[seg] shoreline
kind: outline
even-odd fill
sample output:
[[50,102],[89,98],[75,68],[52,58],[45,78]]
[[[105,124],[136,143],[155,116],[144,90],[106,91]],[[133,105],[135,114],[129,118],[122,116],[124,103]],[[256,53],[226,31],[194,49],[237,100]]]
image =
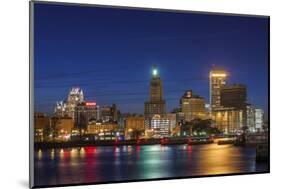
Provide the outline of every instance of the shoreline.
[[78,141],[58,142],[38,142],[34,143],[34,149],[36,150],[40,149],[61,148],[82,147],[89,147],[94,146],[92,147],[99,146],[120,146],[133,145],[137,146],[148,145],[179,145],[183,144],[194,145],[198,145],[209,144],[214,143],[214,140],[209,139],[201,140],[190,141],[186,139],[175,139],[167,141],[159,139],[142,139],[138,140],[134,140],[116,141],[111,140],[105,141]]

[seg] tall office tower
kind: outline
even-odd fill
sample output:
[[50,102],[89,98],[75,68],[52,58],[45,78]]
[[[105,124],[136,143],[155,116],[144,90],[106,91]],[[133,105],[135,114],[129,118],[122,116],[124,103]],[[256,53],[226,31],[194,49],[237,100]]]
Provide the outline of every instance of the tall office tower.
[[163,100],[162,82],[159,75],[157,68],[154,68],[152,73],[152,77],[150,83],[150,100],[145,102],[144,105],[144,111],[145,125],[146,129],[153,129],[152,126],[152,119],[156,116],[160,118],[161,119],[165,117],[166,115],[166,109],[165,100]]
[[158,71],[155,67],[153,70],[153,74],[152,78],[150,82],[150,101],[152,101],[157,102],[162,100],[163,98],[162,92],[163,94],[162,87],[162,82],[158,73]]
[[218,69],[214,69],[210,71],[209,79],[210,81],[210,104],[211,112],[214,110],[221,108],[221,88],[226,85],[227,76],[227,72],[224,70]]
[[244,109],[246,105],[247,95],[247,90],[245,85],[239,84],[232,84],[234,85],[224,86],[221,89],[221,106],[226,107],[232,107],[242,109]]
[[[231,110],[230,109],[242,112],[242,117],[240,118],[242,122],[242,125],[238,124],[238,122],[237,121],[236,129],[241,129],[243,126],[247,126],[247,106],[246,102],[247,98],[247,90],[246,85],[238,84],[234,84],[226,86],[226,85],[221,88],[221,108],[214,111],[229,110]],[[235,128],[235,125],[232,127]],[[230,116],[229,119],[231,119]]]
[[86,130],[88,125],[90,121],[96,121],[98,120],[99,106],[96,105],[96,102],[84,102],[77,104],[75,110],[75,127],[81,129],[79,128]]
[[197,118],[204,119],[208,118],[207,117],[206,115],[205,104],[205,100],[204,98],[197,95],[193,95],[192,92],[192,90],[189,90],[185,92],[180,101],[181,112],[185,113],[184,114],[184,120],[186,121],[190,121]]
[[78,104],[82,103],[84,101],[83,90],[78,87],[72,87],[70,91],[67,99],[66,106],[66,115],[72,118],[73,120],[75,116],[75,109],[77,105]]

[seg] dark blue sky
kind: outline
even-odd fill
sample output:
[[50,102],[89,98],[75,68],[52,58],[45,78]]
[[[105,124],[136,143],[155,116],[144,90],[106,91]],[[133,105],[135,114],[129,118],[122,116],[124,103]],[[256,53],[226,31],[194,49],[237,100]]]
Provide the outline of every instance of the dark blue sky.
[[72,86],[80,86],[84,91],[86,100],[94,100],[100,105],[116,103],[121,112],[130,112],[143,113],[144,101],[148,99],[149,91],[149,83],[152,65],[157,65],[163,82],[164,92],[168,110],[178,107],[180,96],[188,89],[192,89],[195,93],[205,97],[207,102],[209,101],[209,84],[208,75],[212,65],[222,66],[231,74],[228,83],[239,83],[246,84],[248,88],[248,101],[256,106],[261,107],[267,112],[268,106],[267,102],[268,96],[268,18],[213,15],[189,13],[182,13],[141,10],[87,7],[83,6],[70,6],[35,3],[35,111],[52,113],[56,101],[65,99],[69,90]]

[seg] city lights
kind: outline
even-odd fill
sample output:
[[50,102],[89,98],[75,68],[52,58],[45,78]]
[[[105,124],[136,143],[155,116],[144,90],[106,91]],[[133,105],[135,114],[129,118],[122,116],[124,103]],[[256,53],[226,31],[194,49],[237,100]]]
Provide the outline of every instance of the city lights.
[[211,74],[212,77],[226,77],[228,75],[224,74]]
[[96,102],[86,102],[86,106],[96,106]]
[[[197,12],[145,10],[79,5],[57,5],[30,1],[30,45],[30,70],[30,123],[30,187],[54,187],[117,182],[155,180],[258,173],[269,172],[269,113],[268,77],[269,53],[266,49],[269,39],[269,17],[263,16],[208,14]],[[7,103],[13,111],[3,110],[15,117],[5,127],[16,130],[25,125],[20,123],[13,124],[22,113],[11,103]],[[18,92],[5,99],[8,102],[22,96],[20,88]],[[18,138],[12,136],[8,138],[21,142]]]
[[65,142],[74,140],[95,141],[115,140],[120,137],[120,141],[132,140],[136,140],[140,138],[153,139],[160,139],[164,137],[179,137],[200,136],[208,137],[207,129],[198,130],[196,125],[205,124],[205,127],[213,126],[216,132],[226,134],[235,134],[241,131],[245,126],[252,132],[263,129],[264,122],[263,117],[263,110],[248,104],[247,99],[247,89],[246,85],[240,84],[228,84],[227,72],[224,70],[210,70],[210,104],[206,103],[205,98],[196,94],[191,90],[186,90],[181,98],[179,98],[179,107],[172,112],[167,112],[166,107],[166,102],[164,98],[162,81],[159,75],[156,66],[152,71],[153,76],[151,77],[149,95],[149,100],[144,102],[144,115],[134,114],[122,115],[115,104],[111,106],[98,106],[95,101],[85,101],[82,89],[78,87],[71,88],[66,101],[59,101],[56,105],[55,112],[55,116],[49,118],[41,114],[35,115],[35,141],[38,142],[52,141]]

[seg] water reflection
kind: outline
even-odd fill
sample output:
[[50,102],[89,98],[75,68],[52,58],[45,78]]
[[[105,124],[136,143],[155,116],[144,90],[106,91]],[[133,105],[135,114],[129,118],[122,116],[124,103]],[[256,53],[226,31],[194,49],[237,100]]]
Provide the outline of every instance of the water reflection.
[[41,160],[42,158],[42,150],[40,148],[38,151],[38,159]]
[[98,182],[138,179],[147,179],[171,177],[191,176],[198,175],[221,174],[246,172],[265,171],[267,168],[265,164],[256,164],[255,159],[255,150],[250,148],[242,148],[229,145],[221,145],[212,144],[208,145],[202,145],[194,146],[184,145],[164,146],[158,145],[136,146],[118,146],[96,147],[70,148],[61,149],[39,150],[35,153],[35,185],[52,185],[56,184]]
[[53,148],[50,152],[50,159],[53,160],[54,160],[55,156],[55,150]]

